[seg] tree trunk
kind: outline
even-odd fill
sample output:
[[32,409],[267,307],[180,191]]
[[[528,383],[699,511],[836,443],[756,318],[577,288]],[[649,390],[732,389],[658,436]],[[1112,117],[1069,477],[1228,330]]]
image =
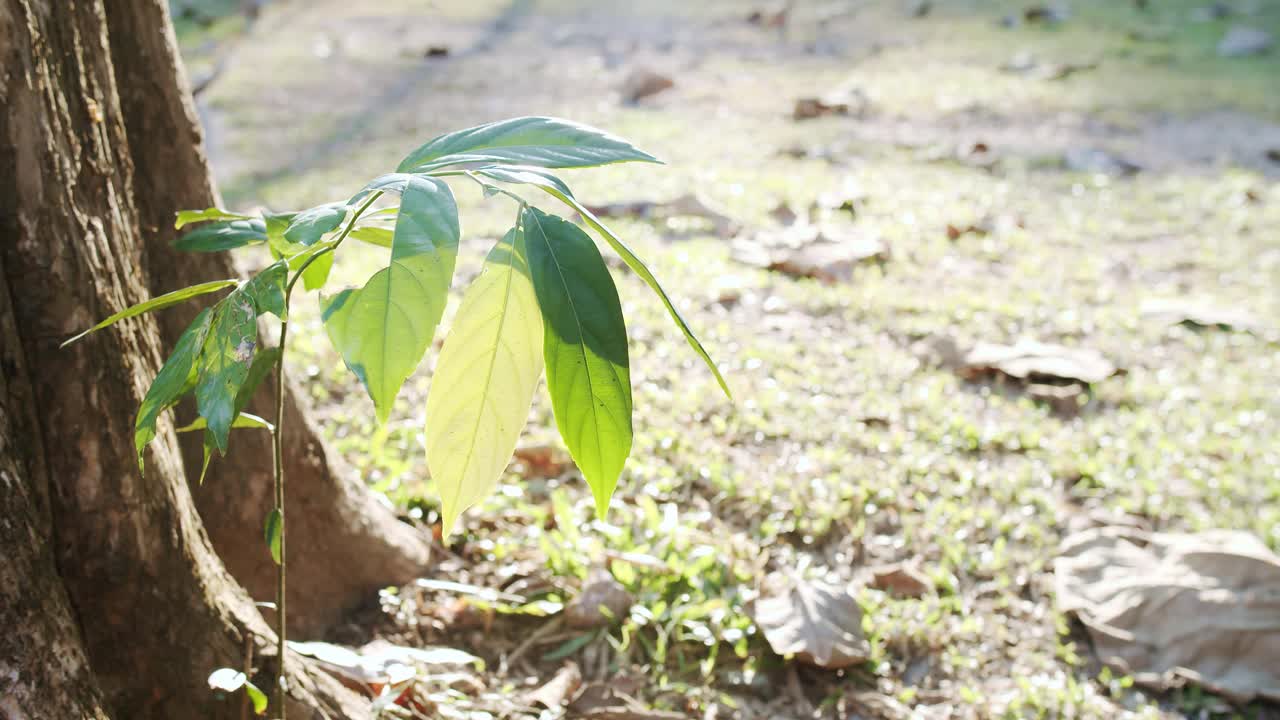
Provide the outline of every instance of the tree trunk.
[[[108,21],[126,134],[132,139],[135,200],[141,218],[151,294],[156,295],[199,282],[235,276],[235,269],[228,255],[180,253],[172,249],[174,213],[179,209],[202,208],[219,204],[202,145],[202,132],[177,50],[165,0],[115,0]],[[408,581],[422,574],[429,557],[429,543],[422,533],[401,522],[331,455],[308,417],[304,397],[287,382],[285,429],[285,471],[289,487],[288,599],[290,628],[313,635],[334,624],[344,611],[375,598],[379,588]],[[262,524],[272,505],[272,448],[265,433],[238,433],[232,454],[214,460],[204,485],[191,489],[213,545],[230,571],[257,599],[273,598],[276,569],[260,540]],[[171,347],[198,309],[196,305],[161,317],[162,336]],[[200,438],[194,433],[183,441],[188,475],[197,479],[202,456]],[[263,417],[273,416],[274,383],[265,382],[248,410]]]
[[[217,667],[242,665],[246,644],[254,647],[261,683],[272,679],[274,634],[212,551],[188,490],[171,425],[164,424],[151,450],[146,478],[140,476],[132,446],[133,414],[158,367],[161,341],[151,317],[128,321],[63,350],[58,342],[96,319],[147,297],[139,267],[142,244],[133,198],[132,166],[115,86],[102,0],[0,0],[0,238],[0,263],[6,286],[4,350],[32,372],[5,369],[4,418],[25,433],[0,453],[4,465],[22,471],[20,492],[5,491],[3,517],[5,533],[27,534],[11,558],[6,543],[4,571],[22,574],[15,588],[36,588],[30,599],[50,603],[34,611],[49,628],[43,643],[22,647],[18,663],[34,662],[51,649],[68,651],[46,665],[43,673],[17,677],[4,702],[24,702],[8,718],[102,716],[78,650],[82,647],[107,709],[118,718],[240,717],[241,704],[215,699],[205,679]],[[295,718],[364,716],[368,705],[302,659],[290,657],[290,708]],[[33,613],[8,593],[0,596],[0,619]],[[41,704],[61,694],[78,706],[65,715]],[[39,523],[54,543],[41,552]],[[60,605],[54,572],[70,603]],[[15,418],[15,408],[33,411]]]
[[[66,593],[54,565],[49,502],[32,398],[10,305],[10,297],[0,257],[0,413],[0,519],[0,627],[6,628],[0,635],[0,717],[10,720],[22,718],[53,718],[106,720],[100,692],[94,681]],[[0,166],[7,178],[12,168]]]

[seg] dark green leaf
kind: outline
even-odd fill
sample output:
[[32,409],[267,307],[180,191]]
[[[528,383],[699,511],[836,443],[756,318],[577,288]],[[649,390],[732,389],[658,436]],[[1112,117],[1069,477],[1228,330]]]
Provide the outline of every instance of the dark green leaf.
[[674,322],[684,335],[688,343],[701,358],[713,374],[725,395],[732,400],[732,395],[726,382],[712,358],[698,339],[657,279],[642,260],[615,234],[575,198],[563,182],[546,172],[527,168],[517,170],[500,168],[481,168],[475,173],[504,182],[528,184],[538,187],[577,211],[587,225],[601,235],[624,261],[650,288],[660,299]]
[[346,217],[349,210],[348,204],[341,202],[335,202],[322,205],[297,213],[284,232],[284,238],[289,242],[304,245],[313,245],[324,235],[337,229]]
[[632,403],[625,324],[615,285],[594,242],[578,226],[530,207],[521,215],[531,274],[543,320],[546,375],[557,425],[571,454],[593,492],[599,516],[603,518],[632,444]]
[[150,311],[166,308],[198,296],[220,290],[237,284],[237,280],[219,280],[192,286],[159,296],[122,310],[112,315],[90,328],[63,342],[60,347],[65,347],[93,332],[109,326],[120,320],[137,316]]
[[239,412],[246,408],[260,385],[270,374],[281,357],[280,347],[272,347],[256,353],[248,374],[236,397],[235,409]]
[[268,239],[264,220],[255,219],[218,221],[207,223],[177,239],[173,245],[178,250],[194,252],[215,252],[228,250],[264,242]]
[[211,321],[212,308],[201,311],[178,340],[173,351],[157,375],[140,405],[135,423],[135,448],[138,455],[139,469],[143,468],[145,447],[156,436],[156,424],[159,414],[176,403],[191,387],[191,381],[194,376],[198,357]]
[[323,317],[328,334],[349,368],[362,381],[374,402],[379,420],[385,422],[400,388],[420,362],[431,341],[446,303],[455,263],[460,232],[455,201],[444,181],[417,175],[405,187],[393,237],[390,265],[370,278],[363,288],[343,291],[323,301]]
[[187,224],[212,220],[249,220],[253,217],[229,212],[218,208],[212,207],[202,210],[182,210],[177,213],[174,228],[179,230]]
[[264,536],[272,558],[277,565],[281,565],[281,547],[284,517],[278,508],[273,508],[267,518],[264,528]]
[[587,167],[627,161],[659,162],[656,158],[638,149],[626,141],[597,129],[562,119],[543,117],[523,117],[483,125],[443,135],[430,141],[407,156],[397,168],[401,172],[429,169],[453,164],[477,162],[498,162],[554,168]]
[[216,306],[198,363],[198,378],[195,390],[199,414],[206,419],[215,447],[224,454],[227,447],[227,437],[232,423],[237,414],[235,407],[236,397],[247,378],[252,362],[257,341],[257,309],[253,300],[243,288],[231,294]]
[[242,293],[252,300],[258,313],[271,313],[283,318],[286,312],[285,298],[288,276],[288,262],[283,260],[269,266],[247,281],[237,293]]
[[597,638],[599,632],[590,632],[572,638],[563,643],[555,649],[545,654],[542,659],[545,661],[555,661],[568,657],[581,649]]

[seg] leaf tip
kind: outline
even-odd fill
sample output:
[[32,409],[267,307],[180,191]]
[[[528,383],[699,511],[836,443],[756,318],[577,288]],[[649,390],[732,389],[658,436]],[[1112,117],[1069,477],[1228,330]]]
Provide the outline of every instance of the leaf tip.
[[451,535],[455,527],[458,518],[460,514],[457,510],[447,509],[442,509],[441,516],[442,520],[441,537],[442,541],[447,540]]
[[613,492],[611,490],[607,492],[596,493],[593,487],[593,493],[595,504],[596,515],[595,519],[600,522],[604,522],[607,518]]

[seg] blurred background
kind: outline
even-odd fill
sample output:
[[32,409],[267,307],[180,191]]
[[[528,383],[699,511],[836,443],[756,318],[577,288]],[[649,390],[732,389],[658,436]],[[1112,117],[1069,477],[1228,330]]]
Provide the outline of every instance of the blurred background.
[[[347,197],[425,140],[450,130],[519,115],[563,116],[617,133],[668,163],[565,172],[566,179],[653,267],[726,375],[737,399],[730,404],[640,281],[615,264],[631,339],[637,439],[607,523],[592,522],[590,495],[559,444],[546,395],[539,396],[509,474],[495,497],[469,513],[438,555],[432,578],[502,593],[467,593],[428,582],[384,591],[381,606],[333,640],[453,645],[490,660],[466,682],[445,683],[441,717],[562,717],[560,703],[511,700],[562,679],[570,717],[666,718],[1277,717],[1280,608],[1250,627],[1257,644],[1231,645],[1223,629],[1196,625],[1280,594],[1280,494],[1280,3],[1269,0],[1027,0],[594,2],[590,0],[381,0],[171,0],[172,12],[204,122],[208,151],[228,208],[289,210]],[[376,428],[370,402],[329,345],[315,307],[303,304],[293,360],[335,449],[409,521],[438,527],[437,500],[421,451],[429,366],[410,380],[387,427]],[[460,278],[473,276],[486,249],[512,223],[510,202],[456,186],[465,236]],[[1214,587],[1233,593],[1215,609],[1117,587],[1108,567],[1134,578],[1153,567],[1174,568],[1147,587]],[[617,617],[575,626],[545,617],[587,590],[620,597]],[[347,247],[340,283],[359,284],[384,261],[375,249]],[[1186,560],[1186,547],[1250,556],[1263,574]],[[1128,610],[1112,618],[1144,652],[1097,635],[1108,599]]]

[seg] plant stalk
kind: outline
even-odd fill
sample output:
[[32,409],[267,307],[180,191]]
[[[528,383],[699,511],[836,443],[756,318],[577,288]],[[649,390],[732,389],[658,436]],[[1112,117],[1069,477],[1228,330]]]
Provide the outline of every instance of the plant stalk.
[[278,653],[278,673],[276,685],[276,700],[279,720],[286,720],[287,673],[286,668],[287,635],[286,592],[287,526],[285,519],[285,476],[283,466],[283,429],[285,398],[284,375],[291,297],[294,287],[310,264],[322,255],[336,251],[352,230],[360,216],[383,194],[377,190],[357,209],[332,247],[309,257],[297,270],[285,288],[284,309],[278,345],[280,353],[275,370],[276,407],[275,426],[272,436],[274,473],[275,508],[280,516],[280,560],[278,565],[276,597]]

